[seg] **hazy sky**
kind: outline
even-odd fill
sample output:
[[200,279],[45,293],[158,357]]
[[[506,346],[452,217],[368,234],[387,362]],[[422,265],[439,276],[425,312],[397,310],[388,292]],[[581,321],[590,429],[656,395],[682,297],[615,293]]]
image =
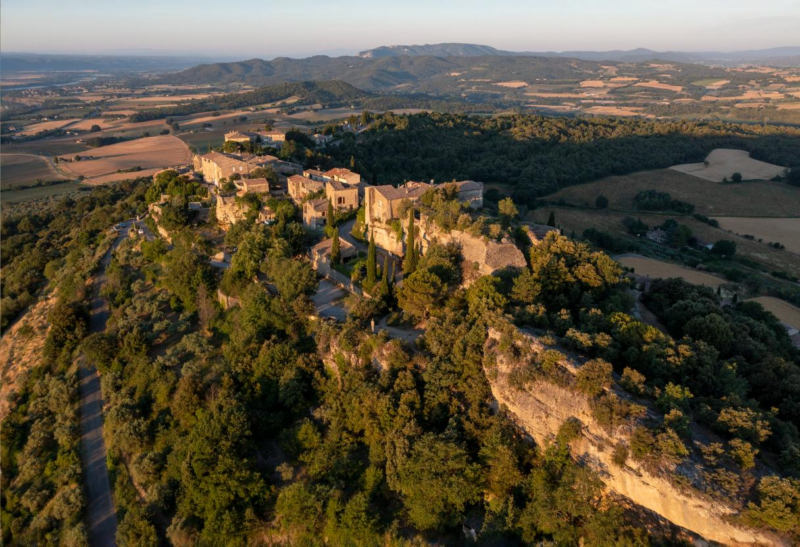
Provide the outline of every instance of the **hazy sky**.
[[660,50],[735,50],[800,45],[800,0],[406,0],[389,2],[354,0],[3,0],[0,9],[0,46],[3,51],[66,53],[128,53],[151,49],[163,53],[196,53],[243,57],[305,56],[316,53],[344,54],[383,45],[452,42],[478,43],[511,50],[631,49],[637,46]]

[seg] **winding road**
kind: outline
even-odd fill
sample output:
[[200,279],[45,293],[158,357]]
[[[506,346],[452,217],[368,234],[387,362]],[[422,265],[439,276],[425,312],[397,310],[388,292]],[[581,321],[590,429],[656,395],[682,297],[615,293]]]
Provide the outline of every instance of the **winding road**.
[[[117,518],[108,476],[107,454],[103,436],[103,404],[99,374],[93,363],[87,363],[80,371],[81,417],[81,448],[85,491],[87,499],[87,527],[90,547],[116,547]],[[106,281],[105,271],[111,260],[113,251],[127,236],[127,229],[133,221],[129,220],[119,224],[119,235],[102,259],[93,285],[92,308],[90,327],[92,333],[104,331],[109,314],[108,302],[99,294]]]

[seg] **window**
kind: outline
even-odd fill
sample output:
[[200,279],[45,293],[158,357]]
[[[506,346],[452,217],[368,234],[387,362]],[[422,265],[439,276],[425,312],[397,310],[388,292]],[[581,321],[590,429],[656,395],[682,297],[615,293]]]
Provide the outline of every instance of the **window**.
[[345,202],[345,198],[343,197],[337,197],[337,204],[339,205],[343,205]]

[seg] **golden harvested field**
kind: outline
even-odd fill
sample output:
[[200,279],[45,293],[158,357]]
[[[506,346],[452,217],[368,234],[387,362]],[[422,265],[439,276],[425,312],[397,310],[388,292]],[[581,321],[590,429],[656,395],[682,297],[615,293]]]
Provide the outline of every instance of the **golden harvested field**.
[[505,82],[498,82],[494,85],[497,85],[503,87],[516,89],[526,87],[529,85],[523,81],[507,81]]
[[102,130],[119,124],[123,120],[114,120],[99,118],[91,118],[89,119],[84,119],[69,125],[68,129],[90,130],[93,125],[98,125]]
[[562,198],[571,203],[593,207],[596,198],[601,194],[609,198],[609,209],[623,211],[636,211],[634,197],[642,190],[656,190],[670,193],[672,198],[694,204],[696,212],[711,216],[741,216],[788,217],[800,214],[800,190],[787,184],[769,181],[761,181],[738,184],[723,184],[702,179],[671,169],[640,172],[622,176],[609,177],[593,182],[565,188],[547,197],[552,202]]
[[[61,167],[77,176],[83,175],[88,183],[98,183],[111,181],[107,177],[111,175],[110,179],[121,180],[115,177],[119,169],[128,169],[139,166],[144,170],[174,166],[184,165],[190,162],[192,154],[185,142],[173,136],[159,136],[130,141],[94,149],[81,154],[82,160],[77,162],[63,163]],[[142,173],[120,173],[125,178],[139,177]]]
[[760,303],[764,308],[774,314],[780,321],[797,329],[800,329],[800,309],[783,300],[773,297],[763,296],[748,300]]
[[[783,244],[787,251],[800,254],[800,217],[796,218],[753,218],[731,217],[715,217],[722,229],[741,235],[752,235],[766,242],[777,242]],[[800,216],[800,208],[796,211]]]
[[634,84],[637,87],[642,87],[658,89],[666,90],[671,91],[678,93],[683,92],[683,87],[679,86],[662,83],[655,80],[645,82],[641,82]]
[[582,88],[602,88],[606,86],[606,82],[599,80],[587,80],[579,82]]
[[636,116],[641,115],[642,107],[625,107],[603,106],[593,106],[586,109],[586,112],[599,115],[620,116]]
[[669,168],[711,181],[720,182],[727,177],[729,181],[733,173],[738,172],[742,174],[744,180],[767,180],[784,173],[785,167],[775,165],[752,159],[747,151],[727,149],[716,149],[709,154],[706,159],[708,166],[703,163],[698,163],[677,165]]
[[675,277],[682,278],[690,283],[712,287],[716,287],[725,284],[726,280],[711,274],[670,263],[639,256],[623,256],[615,258],[619,263],[628,268],[633,268],[635,274],[652,278],[670,278]]
[[800,102],[796,103],[781,103],[777,105],[779,110],[780,109],[786,109],[791,110],[800,109]]
[[292,120],[316,122],[345,118],[353,114],[359,112],[350,108],[345,107],[341,108],[322,109],[314,111],[308,110],[301,111],[284,117],[288,120]]
[[46,121],[26,126],[24,128],[19,134],[25,136],[35,135],[40,132],[58,129],[74,122],[80,121],[76,118],[70,119],[63,119]]

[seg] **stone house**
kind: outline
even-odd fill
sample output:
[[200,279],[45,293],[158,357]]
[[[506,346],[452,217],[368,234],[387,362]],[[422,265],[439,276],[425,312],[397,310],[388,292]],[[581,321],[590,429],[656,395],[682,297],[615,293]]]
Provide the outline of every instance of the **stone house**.
[[325,184],[325,191],[327,199],[330,200],[336,210],[350,210],[359,208],[359,190],[358,186],[350,186],[336,180],[328,180]]
[[303,224],[307,227],[312,229],[321,228],[325,225],[327,217],[328,201],[326,198],[319,198],[306,201],[303,205]]
[[316,193],[324,189],[324,183],[320,181],[315,180],[298,175],[293,175],[288,178],[288,192],[292,200],[296,203],[301,203],[304,198],[310,194]]
[[214,151],[201,155],[194,155],[193,160],[194,170],[203,174],[205,180],[219,186],[222,179],[230,180],[233,175],[246,176],[251,170],[268,164],[270,156],[259,157],[250,155],[246,157],[229,154],[224,154]]
[[376,223],[389,224],[392,220],[400,218],[399,210],[404,202],[415,203],[430,186],[423,183],[409,183],[398,188],[390,185],[368,186],[364,188],[365,194],[364,198],[365,212],[365,218],[368,226]]
[[235,184],[238,190],[237,195],[242,196],[248,193],[267,194],[271,191],[270,185],[268,180],[264,178],[255,178],[253,179],[241,179],[235,182]]
[[313,169],[307,169],[302,172],[304,177],[317,181],[321,182],[325,182],[326,180],[323,172],[319,170]]

